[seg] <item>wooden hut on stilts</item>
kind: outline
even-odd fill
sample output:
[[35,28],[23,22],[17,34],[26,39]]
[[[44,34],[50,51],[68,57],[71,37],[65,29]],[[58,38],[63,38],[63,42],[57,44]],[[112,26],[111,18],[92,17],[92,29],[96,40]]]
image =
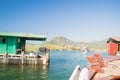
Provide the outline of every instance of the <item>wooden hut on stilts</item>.
[[19,33],[7,32],[0,32],[0,63],[9,64],[48,64],[49,60],[49,50],[44,47],[42,47],[42,52],[45,54],[41,57],[38,57],[38,54],[36,54],[32,56],[31,56],[27,54],[26,56],[25,51],[26,40],[33,40],[42,41],[42,42],[46,41],[47,37],[47,35],[45,34],[40,35],[40,34],[23,33]]

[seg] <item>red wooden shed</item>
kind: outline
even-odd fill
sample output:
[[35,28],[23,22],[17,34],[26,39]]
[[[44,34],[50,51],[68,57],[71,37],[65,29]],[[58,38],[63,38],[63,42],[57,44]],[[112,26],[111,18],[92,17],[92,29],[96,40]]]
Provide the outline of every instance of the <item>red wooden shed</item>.
[[108,53],[111,55],[116,55],[119,50],[120,52],[120,37],[110,37],[108,41],[107,40],[108,46]]

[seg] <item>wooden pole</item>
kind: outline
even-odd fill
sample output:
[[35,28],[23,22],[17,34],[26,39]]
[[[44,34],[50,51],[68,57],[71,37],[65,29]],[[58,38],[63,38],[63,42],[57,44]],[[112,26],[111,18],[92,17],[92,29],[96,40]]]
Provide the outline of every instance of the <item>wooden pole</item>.
[[21,56],[21,63],[24,64],[24,51],[22,51]]

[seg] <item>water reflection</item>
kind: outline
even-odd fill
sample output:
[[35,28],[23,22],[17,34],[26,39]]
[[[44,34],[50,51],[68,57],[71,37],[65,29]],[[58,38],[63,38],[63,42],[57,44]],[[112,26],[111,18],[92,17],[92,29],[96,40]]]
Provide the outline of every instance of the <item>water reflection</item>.
[[37,65],[0,65],[0,80],[48,80],[48,67]]

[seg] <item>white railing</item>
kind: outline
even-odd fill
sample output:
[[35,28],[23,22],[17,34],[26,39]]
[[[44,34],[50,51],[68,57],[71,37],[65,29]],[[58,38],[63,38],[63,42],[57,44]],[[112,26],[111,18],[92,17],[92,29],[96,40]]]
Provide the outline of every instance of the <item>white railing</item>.
[[77,65],[72,74],[70,78],[68,79],[71,80],[78,80],[79,78],[80,72],[81,70],[79,65]]

